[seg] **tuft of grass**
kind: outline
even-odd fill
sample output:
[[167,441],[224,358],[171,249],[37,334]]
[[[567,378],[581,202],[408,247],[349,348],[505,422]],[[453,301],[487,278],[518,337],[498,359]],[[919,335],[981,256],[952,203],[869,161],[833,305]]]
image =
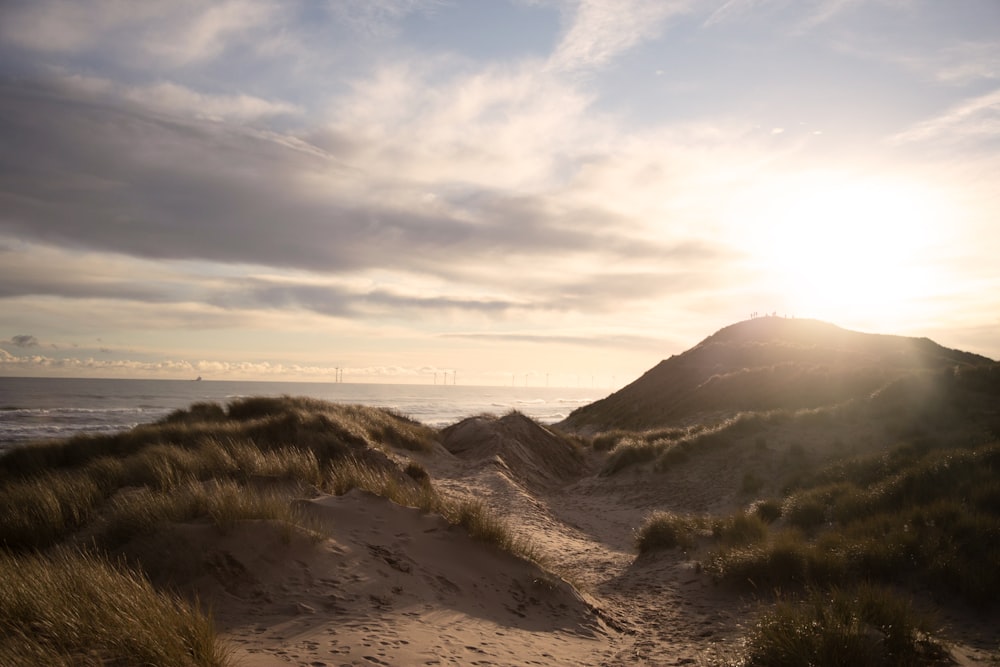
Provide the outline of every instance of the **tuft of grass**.
[[400,505],[418,508],[428,512],[441,511],[443,501],[431,484],[429,477],[419,481],[397,469],[373,466],[358,459],[350,458],[331,465],[329,476],[330,490],[338,496],[357,488],[388,499]]
[[222,667],[229,664],[227,650],[217,641],[212,622],[194,606],[174,596],[157,591],[142,575],[122,565],[113,565],[96,556],[60,548],[47,555],[38,554],[18,556],[0,552],[0,633],[0,664],[11,667],[42,665],[183,665],[195,667]]
[[107,549],[117,547],[138,536],[155,532],[166,524],[208,519],[223,533],[230,531],[241,520],[276,520],[312,531],[312,525],[304,516],[293,508],[290,494],[279,489],[244,486],[232,480],[211,480],[204,482],[189,479],[185,484],[166,490],[147,488],[129,490],[115,497],[95,534],[95,540]]
[[751,507],[751,511],[762,519],[766,523],[771,524],[782,516],[782,506],[780,502],[772,499],[756,501]]
[[752,512],[736,514],[728,518],[715,521],[712,527],[712,534],[723,546],[740,546],[758,543],[766,538],[768,531],[767,522],[756,513]]
[[424,467],[415,461],[408,462],[403,471],[409,477],[419,483],[430,483],[430,475]]
[[509,522],[504,519],[480,500],[446,501],[441,508],[442,515],[451,523],[465,528],[472,538],[495,547],[519,557],[538,563],[543,561],[541,554],[534,544],[516,534]]
[[850,665],[860,667],[903,667],[938,664],[946,654],[943,648],[930,638],[930,622],[914,610],[910,602],[885,588],[864,584],[851,589],[812,590],[802,599],[781,600],[758,621],[747,638],[743,666],[748,667],[771,667],[808,665],[819,667]]
[[640,439],[626,438],[619,441],[611,451],[610,455],[601,472],[602,475],[612,475],[630,466],[654,460],[663,450],[666,445],[659,441],[648,442]]
[[768,541],[722,548],[706,560],[705,569],[721,580],[734,585],[763,591],[800,587],[811,581],[810,553],[807,544],[801,535],[787,530]]
[[698,532],[705,529],[705,522],[694,517],[663,511],[657,511],[650,514],[636,534],[635,544],[641,554],[660,549],[669,549],[678,547],[689,548],[694,546]]

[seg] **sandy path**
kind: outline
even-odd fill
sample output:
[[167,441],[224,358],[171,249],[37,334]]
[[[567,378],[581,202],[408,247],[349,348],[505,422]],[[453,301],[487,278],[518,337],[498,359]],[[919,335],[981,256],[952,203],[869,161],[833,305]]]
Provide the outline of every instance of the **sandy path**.
[[[602,457],[592,454],[585,463],[582,479],[548,487],[535,483],[530,491],[501,460],[493,458],[467,462],[438,461],[431,464],[436,485],[448,494],[483,498],[506,514],[513,525],[539,549],[547,566],[574,584],[600,611],[609,628],[607,648],[592,655],[590,665],[640,664],[651,665],[703,664],[708,658],[731,650],[750,605],[715,587],[707,576],[698,573],[695,563],[678,550],[639,559],[633,546],[634,532],[648,512],[657,509],[703,511],[721,505],[732,506],[731,498],[724,498],[703,479],[670,484],[667,476],[660,477],[663,483],[650,487],[648,474],[643,478],[626,473],[610,478],[595,476]],[[700,467],[718,470],[723,463],[708,456]]]

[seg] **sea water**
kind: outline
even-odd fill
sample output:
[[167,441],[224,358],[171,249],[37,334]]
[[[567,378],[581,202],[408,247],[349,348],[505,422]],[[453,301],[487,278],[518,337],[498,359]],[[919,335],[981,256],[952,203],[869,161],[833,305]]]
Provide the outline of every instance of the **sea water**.
[[224,405],[236,399],[253,396],[304,396],[342,403],[351,403],[392,409],[430,426],[440,428],[477,414],[503,414],[511,410],[517,410],[543,423],[550,424],[560,421],[576,408],[604,397],[608,391],[594,388],[486,387],[451,385],[426,385],[227,381],[25,378],[0,377],[0,449],[32,441],[70,437],[77,434],[111,433],[158,420],[172,412],[198,402],[214,402]]

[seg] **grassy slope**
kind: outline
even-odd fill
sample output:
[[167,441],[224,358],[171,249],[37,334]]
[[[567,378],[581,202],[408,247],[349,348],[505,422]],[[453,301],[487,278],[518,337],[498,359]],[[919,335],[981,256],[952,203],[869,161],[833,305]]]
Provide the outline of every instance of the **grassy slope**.
[[[746,665],[836,664],[933,664],[942,657],[940,648],[927,641],[927,621],[914,611],[909,596],[932,594],[939,604],[995,612],[1000,588],[1000,424],[995,410],[1000,394],[1000,365],[970,367],[946,376],[901,379],[867,400],[834,409],[800,413],[746,413],[718,429],[662,430],[640,433],[614,432],[606,472],[637,464],[631,446],[643,451],[667,440],[666,455],[684,446],[684,457],[674,457],[670,472],[681,475],[685,466],[719,447],[734,447],[733,423],[752,427],[759,446],[742,461],[784,456],[765,445],[769,427],[805,418],[820,432],[836,432],[840,420],[882,427],[883,441],[860,449],[846,445],[819,464],[770,468],[782,475],[741,489],[745,510],[726,516],[698,516],[666,511],[652,512],[637,532],[637,546],[642,554],[680,547],[697,555],[706,574],[737,590],[767,596],[778,589],[786,594],[786,600],[765,604],[766,611],[747,637]],[[892,634],[878,624],[882,614],[898,614],[905,632]],[[647,467],[654,480],[661,462]],[[729,449],[731,459],[745,453]]]
[[769,317],[742,322],[720,330],[690,350],[663,361],[628,386],[602,400],[576,410],[560,425],[566,429],[593,432],[612,428],[638,430],[677,425],[742,411],[814,408],[866,396],[902,376],[915,373],[951,372],[954,368],[989,364],[989,358],[945,348],[929,340],[852,332],[818,321]]

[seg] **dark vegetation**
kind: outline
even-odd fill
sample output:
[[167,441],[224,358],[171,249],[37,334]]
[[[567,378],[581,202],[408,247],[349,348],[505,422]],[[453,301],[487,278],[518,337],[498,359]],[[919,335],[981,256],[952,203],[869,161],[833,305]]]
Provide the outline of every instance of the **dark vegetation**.
[[690,350],[661,362],[636,381],[604,399],[576,410],[561,424],[565,429],[594,432],[609,429],[643,430],[698,423],[712,423],[720,414],[727,415],[742,411],[797,410],[831,405],[868,396],[902,375],[976,367],[991,360],[973,354],[947,349],[929,340],[852,332],[819,321],[765,317],[725,327]]
[[843,665],[862,667],[908,667],[914,665],[947,664],[945,651],[931,639],[932,621],[915,610],[911,603],[883,587],[863,584],[852,588],[811,589],[804,595],[781,599],[760,618],[749,634],[743,664],[748,667],[784,665],[808,665],[818,667],[839,667]]

